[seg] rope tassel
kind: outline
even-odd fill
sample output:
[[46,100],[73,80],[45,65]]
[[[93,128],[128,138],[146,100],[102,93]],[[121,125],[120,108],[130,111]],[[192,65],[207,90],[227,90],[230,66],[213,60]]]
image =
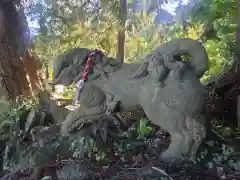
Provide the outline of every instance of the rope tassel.
[[95,57],[98,52],[102,53],[100,52],[102,51],[96,50],[92,51],[88,56],[87,63],[86,61],[85,67],[82,73],[81,79],[78,82],[77,80],[76,87],[76,91],[75,104],[77,104],[77,100],[79,99],[80,95],[81,92],[84,86],[84,84],[87,78],[87,76],[89,72],[92,61],[92,58],[94,55]]

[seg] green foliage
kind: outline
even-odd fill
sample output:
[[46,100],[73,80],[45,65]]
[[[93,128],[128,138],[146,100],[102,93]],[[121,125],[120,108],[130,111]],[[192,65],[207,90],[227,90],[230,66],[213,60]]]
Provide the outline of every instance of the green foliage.
[[73,157],[76,158],[83,158],[86,154],[89,158],[93,158],[97,161],[100,161],[105,159],[106,155],[105,152],[101,151],[94,140],[94,139],[87,137],[81,137],[78,139],[74,140],[74,142],[72,144],[71,150],[72,148],[74,151]]
[[236,41],[236,30],[237,24],[236,26],[237,18],[237,1],[232,0],[228,1],[220,0],[201,0],[193,11],[191,16],[193,23],[198,22],[202,24],[205,24],[207,28],[213,25],[213,29],[211,29],[217,33],[215,34],[213,33],[214,37],[208,37],[212,40],[207,40],[205,46],[209,55],[210,61],[210,68],[203,78],[203,80],[207,80],[210,76],[215,75],[219,72],[222,68],[231,64],[233,59],[231,51],[233,51],[232,46]]
[[[219,12],[219,16],[213,21],[214,29],[216,29],[218,38],[208,40],[204,43],[210,58],[210,67],[202,79],[202,81],[207,81],[212,76],[217,75],[221,69],[232,62],[232,55],[230,52],[230,44],[235,41],[236,24],[231,23],[236,13],[236,8],[226,9],[227,16],[222,14],[226,11],[218,9],[226,4],[222,2],[208,1],[208,5],[204,4],[199,6],[198,10],[193,12],[192,16],[189,20],[190,26],[187,31],[183,31],[181,25],[176,24],[172,25],[166,25],[156,26],[153,21],[154,20],[151,14],[147,15],[144,13],[132,13],[129,9],[129,13],[126,25],[125,59],[125,63],[129,63],[139,61],[144,55],[152,50],[157,46],[173,38],[180,37],[189,37],[194,39],[198,39],[203,31],[203,23],[212,16],[215,16],[213,12]],[[108,19],[101,18],[97,21],[89,21],[85,20],[80,23],[76,23],[75,20],[68,24],[68,28],[62,29],[61,36],[57,35],[45,35],[41,32],[34,40],[37,53],[42,60],[48,62],[50,66],[53,60],[65,51],[75,47],[84,47],[92,49],[98,48],[103,51],[106,55],[115,57],[116,53],[116,49],[118,25],[118,22],[115,15],[107,15]],[[106,11],[113,7],[107,3],[104,3],[105,12],[98,14],[99,18],[106,14]],[[48,71],[51,72],[51,66]],[[144,38],[142,35],[144,30]]]
[[36,95],[29,97],[18,97],[17,101],[13,104],[13,102],[10,107],[9,111],[6,112],[0,115],[0,124],[1,122],[0,129],[0,138],[3,140],[10,141],[19,135],[20,129],[18,129],[20,119],[20,115],[27,110],[31,109],[36,107],[38,101]]
[[[126,138],[117,142],[114,142],[114,146],[117,150],[117,152],[122,153],[126,152],[134,147],[131,143],[132,140],[142,140],[148,143],[148,141],[147,137],[151,131],[152,130],[150,126],[149,127],[149,123],[146,119],[142,119],[130,127],[129,129],[125,134]],[[82,158],[86,156],[86,154],[89,158],[93,158],[97,161],[100,161],[105,159],[106,157],[106,153],[100,149],[95,140],[89,137],[85,136],[79,138],[74,140],[71,146],[71,148],[74,152],[73,157],[76,158]]]
[[146,144],[147,144],[151,141],[148,139],[150,132],[151,134],[152,129],[149,125],[149,121],[146,119],[141,119],[138,121],[129,128],[128,131],[124,132],[124,137],[122,140],[115,142],[114,141],[114,146],[117,150],[120,153],[124,153],[129,151],[130,150],[134,149],[137,145],[142,144],[143,141],[145,145]]
[[[16,102],[11,104],[9,111],[0,115],[0,139],[5,141],[5,142],[7,146],[7,153],[6,155],[7,159],[6,163],[10,166],[15,166],[13,165],[19,164],[20,158],[23,155],[21,151],[19,151],[20,146],[20,142],[22,138],[23,133],[23,129],[21,127],[22,122],[21,121],[20,116],[26,111],[32,108],[36,108],[37,103],[38,103],[36,94],[30,97],[18,97],[17,101]],[[25,124],[25,119],[24,122]]]
[[138,137],[139,139],[144,138],[151,132],[152,128],[148,126],[148,122],[149,123],[146,119],[141,119],[137,125],[137,131]]

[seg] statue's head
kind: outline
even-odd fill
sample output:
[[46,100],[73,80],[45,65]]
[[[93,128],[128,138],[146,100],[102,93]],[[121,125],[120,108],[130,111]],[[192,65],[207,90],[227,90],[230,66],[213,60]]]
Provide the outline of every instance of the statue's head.
[[[67,55],[63,56],[59,61],[54,62],[53,73],[53,80],[55,85],[60,84],[67,86],[71,85],[72,83],[77,81],[81,79],[84,69],[85,69],[89,53],[88,54],[84,54],[84,58],[81,54],[75,54],[75,56],[70,57],[72,56]],[[87,81],[96,79],[106,74],[115,70],[117,65],[116,61],[114,58],[110,58],[104,55],[103,53],[99,52],[100,53],[96,53],[96,55],[91,57],[91,64],[87,77]],[[68,58],[73,58],[71,59]]]

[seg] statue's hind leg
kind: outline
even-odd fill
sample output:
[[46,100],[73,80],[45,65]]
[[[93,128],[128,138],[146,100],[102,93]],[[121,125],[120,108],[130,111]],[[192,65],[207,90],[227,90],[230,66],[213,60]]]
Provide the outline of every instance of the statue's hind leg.
[[[186,153],[187,151],[186,156],[188,159],[190,155],[191,147],[192,147],[194,142],[193,138],[192,134],[193,135],[192,131],[188,128],[186,124],[184,124],[181,129],[182,134],[184,135],[185,141],[185,151]],[[187,118],[186,116],[185,118]]]
[[192,127],[191,131],[192,133],[193,143],[189,152],[189,159],[195,162],[196,160],[196,155],[199,148],[202,142],[205,138],[207,134],[206,133],[206,129],[203,123],[204,118],[203,120],[200,116],[198,119],[194,118],[188,119],[189,120],[192,122]]
[[175,130],[171,132],[168,133],[171,135],[171,142],[168,148],[168,149],[161,153],[161,156],[160,154],[161,159],[165,161],[166,162],[172,163],[176,160],[183,160],[187,152],[184,152],[184,147],[185,141],[184,134],[180,131],[175,131]]
[[171,142],[167,150],[163,152],[160,156],[163,160],[170,163],[176,160],[181,160],[188,157],[193,141],[191,134],[188,129],[186,125],[186,117],[184,113],[177,109],[173,107],[170,107],[164,103],[160,103],[158,107],[158,111],[154,110],[151,106],[142,105],[145,107],[144,110],[147,116],[151,122],[160,127],[171,135]]
[[[184,118],[185,120],[185,117],[183,117],[179,116],[179,117],[177,120],[175,125],[169,130],[168,131],[171,136],[171,143],[167,150],[161,154],[161,158],[166,161],[168,162],[172,162],[175,160],[180,160],[185,159],[190,157],[190,152],[192,148],[193,143],[193,138],[192,134],[189,130],[185,125],[185,121],[184,120],[180,120],[180,118]],[[179,123],[180,121],[180,125]]]

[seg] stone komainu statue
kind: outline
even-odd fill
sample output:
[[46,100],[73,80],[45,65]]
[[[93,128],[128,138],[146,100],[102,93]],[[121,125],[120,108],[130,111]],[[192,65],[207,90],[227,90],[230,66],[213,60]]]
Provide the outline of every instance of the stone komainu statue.
[[[175,39],[161,45],[146,56],[141,64],[136,63],[130,64],[118,64],[111,58],[106,57],[102,54],[98,55],[92,59],[92,64],[86,82],[87,88],[84,88],[82,93],[87,95],[89,90],[94,98],[90,98],[92,104],[95,104],[96,109],[101,103],[109,101],[121,101],[121,108],[127,108],[133,106],[140,105],[143,109],[150,121],[154,124],[161,127],[164,131],[169,132],[171,136],[171,143],[167,150],[161,154],[161,158],[166,161],[171,162],[177,159],[188,158],[195,160],[197,151],[201,143],[206,136],[205,119],[204,113],[205,109],[204,94],[204,90],[202,85],[199,80],[208,68],[208,56],[204,47],[198,42],[194,40],[186,38]],[[66,53],[55,61],[53,75],[53,79],[56,84],[70,85],[71,83],[80,79],[90,50],[83,48],[76,48]],[[72,131],[68,127],[79,125],[82,121],[81,117],[77,118],[70,113],[62,127],[63,131]],[[96,87],[97,91],[103,92],[107,97],[111,97],[107,101],[96,97],[98,93],[94,93],[91,87]],[[190,56],[190,60],[185,62],[180,60],[182,55],[186,55]],[[104,113],[104,111],[95,111],[95,114],[100,113]],[[86,97],[84,94],[80,99]],[[96,103],[97,99],[102,100]]]

